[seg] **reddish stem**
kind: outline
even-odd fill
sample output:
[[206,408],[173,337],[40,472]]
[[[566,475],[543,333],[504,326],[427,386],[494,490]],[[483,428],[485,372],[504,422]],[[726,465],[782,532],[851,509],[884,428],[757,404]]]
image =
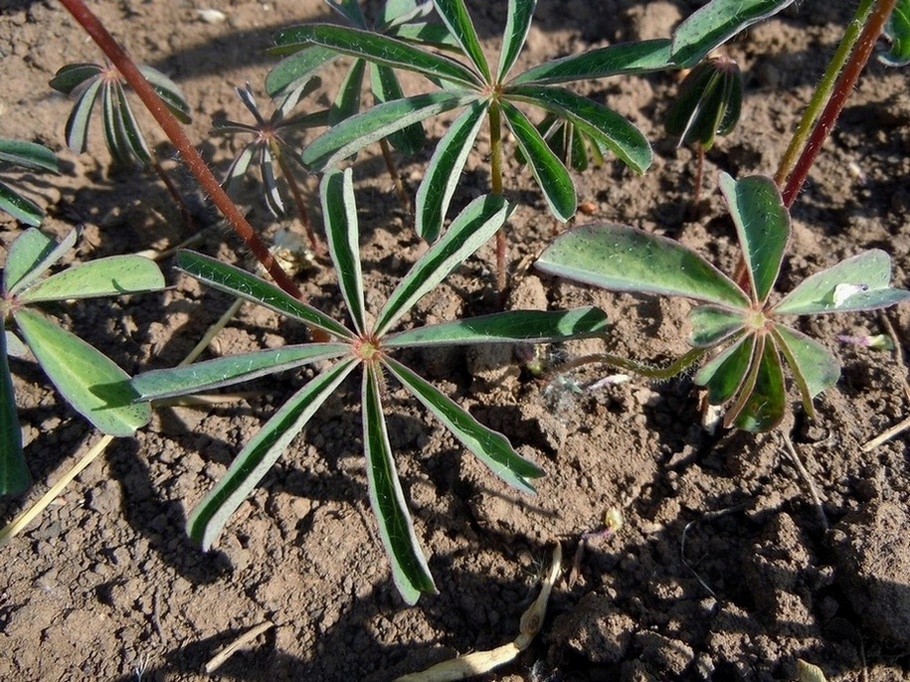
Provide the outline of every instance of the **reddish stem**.
[[60,0],[61,4],[69,11],[87,34],[91,37],[136,93],[179,152],[184,162],[248,248],[280,287],[289,294],[303,300],[303,295],[290,277],[282,268],[236,206],[227,195],[179,124],[143,76],[127,53],[116,41],[82,0]]
[[798,159],[782,193],[785,206],[790,209],[803,185],[813,164],[827,137],[833,127],[868,60],[877,40],[895,5],[896,0],[883,0],[876,4],[869,17],[844,69],[839,77],[831,96],[819,117],[802,153]]

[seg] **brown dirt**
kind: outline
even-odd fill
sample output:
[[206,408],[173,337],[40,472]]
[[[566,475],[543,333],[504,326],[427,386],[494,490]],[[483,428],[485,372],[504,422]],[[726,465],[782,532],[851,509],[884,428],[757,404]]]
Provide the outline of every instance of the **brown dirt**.
[[[910,680],[910,572],[908,442],[906,434],[866,454],[859,446],[907,415],[906,371],[894,355],[837,344],[836,334],[884,333],[883,315],[825,317],[804,326],[844,358],[842,381],[818,400],[819,419],[811,423],[798,409],[785,426],[823,500],[827,532],[778,435],[711,434],[701,427],[697,396],[687,378],[653,385],[640,379],[576,393],[471,352],[406,358],[547,470],[536,497],[523,497],[501,484],[400,393],[391,392],[390,429],[406,493],[440,591],[407,609],[394,589],[367,502],[355,388],[328,404],[233,518],[214,552],[204,555],[184,537],[185,512],[209,489],[242,445],[308,372],[254,384],[255,395],[242,403],[163,410],[136,438],[119,440],[3,552],[0,568],[0,678],[8,680],[388,680],[464,651],[492,648],[513,638],[552,542],[560,541],[571,559],[583,533],[600,529],[607,508],[621,508],[626,523],[617,535],[589,541],[573,585],[560,578],[542,634],[518,660],[487,680],[795,680],[797,658],[818,664],[830,680]],[[62,156],[61,178],[33,177],[27,184],[50,213],[44,228],[58,236],[82,222],[81,259],[171,245],[186,235],[161,183],[138,171],[112,171],[98,134],[80,157],[62,148],[68,102],[45,85],[63,63],[96,60],[99,55],[63,9],[52,3],[12,0],[0,13],[0,48],[4,78],[0,134],[45,142]],[[794,210],[795,237],[782,282],[785,288],[814,270],[871,246],[893,253],[895,283],[906,286],[910,269],[910,99],[906,74],[871,64]],[[94,4],[94,8],[137,59],[161,68],[179,82],[193,108],[192,134],[216,168],[223,170],[232,148],[208,134],[212,114],[244,115],[231,87],[250,81],[258,94],[272,59],[263,53],[275,28],[327,15],[318,0],[212,3],[228,17],[221,25],[202,22],[192,1],[124,2]],[[850,12],[847,3],[805,4],[749,32],[729,47],[748,77],[744,115],[738,130],[708,154],[708,175],[771,173]],[[640,178],[614,162],[576,177],[581,200],[595,203],[594,219],[627,222],[677,237],[729,268],[736,257],[730,227],[714,194],[696,222],[686,222],[693,156],[666,139],[658,122],[677,84],[671,76],[594,82],[583,89],[637,121],[656,147],[655,166]],[[69,322],[129,371],[175,365],[230,302],[166,267],[172,288],[162,294],[76,306]],[[665,35],[692,8],[685,2],[541,0],[524,65],[614,41]],[[664,360],[684,350],[687,305],[606,294],[525,273],[517,277],[511,305],[558,308],[593,302],[611,313],[611,350],[645,360]],[[9,519],[39,497],[97,436],[55,394],[34,366],[16,361],[14,370],[29,463],[37,483],[27,497],[2,503],[2,518]],[[374,306],[421,250],[374,155],[362,154],[355,165],[363,233],[364,267]],[[414,321],[489,311],[494,302],[489,246],[418,307]],[[522,205],[512,222],[510,259],[515,272],[545,245],[552,226],[525,170],[512,164],[506,182]],[[247,305],[218,339],[218,354],[305,340],[304,330]],[[316,304],[336,313],[341,307],[329,268],[303,271],[300,284]],[[209,676],[200,669],[218,649],[263,620],[275,626]],[[496,51],[506,3],[472,3],[489,51]],[[165,143],[157,148],[206,226],[213,218]],[[487,177],[480,152],[470,162],[458,201],[484,190]],[[211,229],[198,249],[235,261],[235,238]],[[910,306],[886,313],[905,352]],[[413,191],[429,154],[401,164]],[[0,216],[0,257],[21,228]],[[249,202],[253,222],[274,229],[258,202]],[[325,91],[334,93],[342,68],[324,72]],[[589,342],[565,349],[572,355],[598,346]],[[597,379],[607,371],[589,370],[579,380]]]

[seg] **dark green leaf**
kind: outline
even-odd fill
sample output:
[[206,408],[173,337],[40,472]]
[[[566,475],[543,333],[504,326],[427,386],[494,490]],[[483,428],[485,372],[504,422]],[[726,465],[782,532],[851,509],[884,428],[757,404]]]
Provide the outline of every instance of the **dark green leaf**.
[[68,118],[65,128],[65,135],[68,148],[77,153],[85,153],[87,146],[87,137],[93,108],[102,86],[102,80],[96,80],[79,95]]
[[152,154],[148,148],[129,105],[122,87],[114,86],[112,89],[114,94],[115,132],[118,141],[116,146],[122,150],[129,150],[124,154],[124,158],[135,157],[144,165],[150,165],[152,158]]
[[32,227],[36,227],[40,225],[44,217],[44,211],[34,202],[15,191],[5,184],[0,181],[0,210],[4,211],[23,223]]
[[362,392],[364,449],[367,461],[367,470],[371,505],[378,523],[382,543],[392,563],[392,573],[395,584],[406,603],[414,605],[422,592],[435,592],[435,586],[426,561],[418,542],[393,460],[384,417],[381,406],[378,369],[369,364],[365,367]]
[[330,254],[337,274],[340,287],[356,330],[362,335],[367,331],[359,247],[359,233],[351,170],[347,169],[344,173],[337,171],[328,171],[321,182],[321,198]]
[[75,335],[59,327],[38,313],[21,307],[14,314],[14,318],[26,342],[50,380],[69,404],[102,432],[116,436],[129,436],[150,420],[151,412],[148,403],[134,404],[136,395],[129,384],[129,376],[110,359]]
[[507,88],[506,95],[509,99],[521,101],[540,107],[569,122],[597,142],[613,152],[628,165],[639,173],[644,172],[651,164],[653,156],[649,142],[636,126],[614,111],[594,101],[571,92],[565,89],[546,86],[528,85]]
[[474,102],[452,123],[444,136],[438,143],[416,194],[416,230],[418,235],[429,242],[435,241],[439,235],[454,192],[459,182],[462,170],[476,138],[488,108],[488,103],[485,99]]
[[133,377],[131,384],[140,399],[147,401],[206,392],[252,380],[256,378],[339,357],[350,352],[350,345],[342,343],[308,343],[300,345],[290,345],[247,353],[227,356],[176,368],[148,371]]
[[775,325],[772,331],[774,338],[790,367],[799,388],[805,411],[810,417],[814,416],[812,399],[824,390],[835,385],[840,376],[841,362],[822,345],[799,332],[783,325]]
[[274,285],[240,269],[204,255],[188,251],[179,251],[177,255],[177,266],[202,282],[217,289],[259,304],[299,320],[308,326],[320,329],[330,335],[345,339],[352,339],[353,335],[348,329],[320,311],[296,299]]
[[536,84],[554,84],[602,78],[617,75],[626,75],[675,68],[670,56],[670,41],[666,38],[613,45],[550,61],[525,71],[510,81],[509,86]]
[[537,465],[516,453],[505,436],[483,425],[444,394],[403,365],[390,358],[384,358],[383,364],[431,413],[435,415],[452,434],[471,452],[476,456],[495,474],[508,484],[525,492],[533,493],[534,489],[529,479],[540,477],[544,473]]
[[505,119],[541,190],[554,217],[563,222],[567,221],[575,214],[577,203],[574,185],[567,169],[523,113],[506,101],[500,101],[500,105]]
[[742,385],[752,363],[752,359],[755,346],[755,335],[746,335],[702,366],[695,376],[694,380],[697,385],[706,387],[708,391],[708,400],[710,404],[721,405],[731,399]]
[[517,310],[426,326],[389,335],[383,341],[383,347],[412,347],[456,344],[461,345],[510,342],[546,343],[601,336],[606,332],[607,315],[598,308],[585,307],[562,311]]
[[274,48],[269,51],[274,54],[293,53],[274,66],[268,74],[265,83],[267,93],[272,97],[277,97],[297,87],[299,83],[309,81],[315,73],[326,64],[339,56],[337,52],[331,49],[319,46],[296,43],[292,43],[283,48]]
[[27,230],[14,241],[9,250],[3,276],[4,292],[9,296],[13,296],[29,286],[75,245],[80,233],[78,228],[70,230],[64,237],[59,244],[36,229],[32,228]]
[[536,0],[509,0],[506,25],[497,73],[497,82],[503,82],[514,65],[525,43],[536,6]]
[[492,237],[505,221],[511,209],[501,195],[484,195],[471,202],[454,220],[446,232],[412,267],[395,289],[378,315],[374,328],[376,336],[381,336],[415,303],[424,295],[438,285],[446,276]]
[[337,362],[333,367],[314,378],[286,402],[268,421],[238,455],[219,482],[193,510],[187,521],[187,533],[206,550],[210,548],[229,518],[246,498],[316,411],[358,364],[354,358]]
[[884,30],[884,35],[890,43],[891,47],[888,53],[879,55],[879,60],[888,66],[899,67],[907,66],[910,62],[910,0],[897,0]]
[[749,300],[738,286],[692,250],[675,241],[626,226],[611,224],[594,224],[576,227],[558,236],[537,260],[536,267],[544,272],[612,290],[662,295],[677,295],[711,303],[733,310],[749,307]]
[[103,71],[103,67],[97,64],[89,63],[77,63],[63,66],[58,70],[53,79],[49,82],[49,86],[53,89],[68,95],[85,82],[100,75]]
[[753,298],[760,303],[765,304],[777,278],[782,260],[790,235],[790,217],[781,197],[780,192],[773,180],[763,176],[751,176],[737,181],[723,171],[720,175],[720,188],[736,227],[750,279]]
[[32,170],[42,170],[56,173],[59,172],[57,157],[51,150],[40,144],[26,141],[0,138],[0,161],[16,166]]
[[146,65],[140,65],[137,67],[173,115],[180,121],[185,124],[191,123],[190,108],[177,84],[158,70]]
[[691,345],[697,347],[711,347],[728,338],[735,333],[743,329],[745,325],[744,311],[735,311],[711,305],[703,305],[690,310],[689,319],[693,328],[688,340]]
[[354,59],[340,87],[337,95],[329,111],[328,124],[332,126],[358,113],[360,109],[361,94],[363,86],[363,80],[366,68],[366,62],[362,59]]
[[[462,50],[481,74],[487,83],[491,83],[492,77],[486,58],[480,45],[476,30],[466,8],[464,0],[434,0],[435,9],[452,35],[458,42]],[[533,4],[531,1],[526,4]]]
[[135,255],[122,255],[103,258],[72,266],[26,289],[20,296],[20,301],[27,303],[56,300],[79,299],[104,296],[110,296],[158,290],[165,286],[164,278],[157,263],[146,257]]
[[[772,430],[782,421],[786,408],[786,399],[784,378],[779,354],[774,343],[766,343],[760,360],[757,365],[755,383],[749,392],[745,394],[741,406],[732,422],[736,427],[749,432],[764,432]],[[737,409],[738,405],[731,409]]]
[[683,68],[692,67],[716,48],[738,33],[752,25],[776,14],[791,4],[794,0],[713,0],[691,15],[678,26],[673,34],[672,57],[676,64]]
[[435,115],[468,104],[477,99],[477,94],[463,91],[437,92],[385,103],[343,121],[322,134],[303,150],[302,162],[315,171],[320,171],[352,155],[367,146],[402,129]]
[[4,434],[0,440],[0,495],[16,495],[26,491],[30,487],[31,480],[22,449],[21,429],[19,424],[13,384],[8,361],[6,342],[6,334],[0,328],[0,433]]
[[478,89],[484,84],[473,72],[462,64],[447,57],[431,53],[401,40],[363,30],[327,24],[311,24],[285,29],[277,34],[275,40],[280,50],[285,46],[312,43],[352,57],[362,59],[394,68],[418,73],[432,79],[441,79],[465,88]]

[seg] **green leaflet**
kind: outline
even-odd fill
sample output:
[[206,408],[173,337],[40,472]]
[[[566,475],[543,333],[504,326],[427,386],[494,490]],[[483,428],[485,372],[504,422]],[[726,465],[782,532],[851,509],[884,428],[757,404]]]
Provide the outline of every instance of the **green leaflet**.
[[27,303],[56,300],[77,299],[151,291],[163,288],[166,282],[157,264],[144,256],[130,255],[122,255],[99,259],[73,266],[27,288],[19,297],[20,301]]
[[574,228],[558,236],[537,260],[536,267],[544,272],[612,290],[664,295],[677,295],[707,302],[735,310],[749,306],[749,300],[736,284],[693,251],[674,241],[626,226],[609,224],[592,224]]
[[506,26],[501,47],[499,65],[497,71],[497,82],[503,82],[514,65],[525,43],[535,9],[537,0],[509,0]]
[[378,371],[371,363],[365,367],[362,388],[363,425],[364,450],[366,455],[370,502],[379,526],[381,541],[391,561],[394,582],[406,603],[415,604],[421,592],[435,592],[435,586],[424,555],[419,546],[393,459],[380,399]]
[[136,395],[129,384],[129,376],[110,359],[75,335],[62,329],[38,313],[22,307],[14,313],[14,318],[26,342],[49,378],[68,403],[101,431],[114,436],[129,436],[150,420],[151,412],[148,403],[134,404]]
[[569,337],[576,339],[602,336],[606,330],[607,320],[606,314],[598,308],[586,307],[563,311],[517,310],[442,323],[408,330],[384,337],[383,346],[388,348],[428,346],[450,344],[472,344],[511,342],[542,343],[564,340]]
[[5,332],[0,329],[0,432],[3,436],[0,440],[0,496],[20,494],[28,489],[31,479],[23,454],[21,432],[15,400],[15,395],[9,366]]
[[659,39],[613,45],[554,60],[532,68],[520,74],[509,82],[509,86],[532,84],[554,84],[602,78],[617,75],[625,75],[670,69],[674,67],[670,52],[670,41],[666,39]]
[[363,278],[361,268],[359,246],[359,233],[351,170],[347,169],[344,173],[337,171],[329,171],[323,178],[320,189],[325,214],[324,217],[330,254],[338,277],[338,282],[356,330],[361,334],[365,333],[367,328],[362,282]]
[[434,7],[449,31],[459,44],[464,54],[468,57],[487,83],[491,82],[492,78],[486,58],[480,45],[476,30],[466,8],[464,0],[434,0]]

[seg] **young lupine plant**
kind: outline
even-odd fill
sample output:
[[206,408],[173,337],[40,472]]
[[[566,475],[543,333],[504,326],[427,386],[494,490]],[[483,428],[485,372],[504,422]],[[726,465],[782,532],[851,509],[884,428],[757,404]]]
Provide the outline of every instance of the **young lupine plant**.
[[[303,152],[303,162],[317,171],[336,164],[372,142],[432,116],[459,109],[464,109],[438,144],[416,195],[416,226],[418,234],[431,242],[438,237],[463,167],[485,118],[489,122],[491,186],[493,194],[503,193],[502,125],[504,120],[555,218],[564,222],[575,214],[577,199],[571,175],[520,107],[530,106],[565,119],[639,173],[645,171],[653,160],[650,145],[639,129],[612,109],[560,86],[564,83],[673,68],[698,59],[750,21],[755,6],[784,6],[788,2],[746,1],[736,13],[722,12],[699,17],[687,24],[677,47],[685,61],[675,62],[673,44],[667,39],[613,45],[541,64],[513,76],[509,76],[524,46],[537,0],[509,0],[500,57],[494,71],[487,59],[463,0],[434,0],[435,9],[454,38],[465,63],[408,42],[362,30],[324,24],[306,25],[280,31],[276,37],[277,51],[286,52],[313,45],[392,68],[415,72],[444,85],[444,89],[384,103],[339,123],[311,143]],[[497,268],[500,290],[505,286],[505,240],[501,233],[497,238]],[[291,75],[270,76],[275,88]]]
[[728,135],[737,125],[741,112],[743,89],[742,75],[736,61],[726,57],[717,57],[703,61],[690,71],[680,86],[677,98],[667,113],[665,126],[668,133],[679,138],[679,145],[695,144],[698,158],[693,203],[698,204],[702,185],[705,152],[713,146],[715,137]]
[[746,291],[693,251],[675,241],[622,225],[597,224],[578,227],[558,237],[542,254],[536,265],[541,271],[616,291],[685,297],[704,303],[690,312],[692,331],[688,339],[694,350],[673,368],[677,371],[708,353],[714,354],[695,374],[695,383],[706,388],[709,403],[727,406],[724,424],[750,431],[767,431],[778,425],[786,412],[783,360],[789,367],[807,413],[814,417],[812,398],[835,384],[840,374],[840,361],[826,348],[785,323],[792,316],[880,309],[910,299],[910,291],[890,287],[890,257],[881,250],[868,250],[807,278],[786,296],[774,301],[773,289],[790,236],[790,218],[772,179],[754,175],[737,181],[727,174],[720,174],[720,188],[736,228],[749,276]]
[[221,118],[213,121],[213,133],[221,135],[248,134],[253,136],[252,140],[242,148],[230,165],[223,184],[229,192],[247,173],[253,163],[258,167],[262,183],[262,193],[266,206],[275,217],[285,215],[285,207],[274,168],[276,164],[289,188],[301,222],[305,229],[313,252],[319,252],[321,247],[311,225],[305,201],[289,159],[295,164],[299,164],[298,156],[287,138],[288,133],[294,130],[327,125],[327,114],[325,110],[288,116],[302,98],[319,84],[318,78],[301,83],[283,97],[269,119],[265,118],[260,111],[249,84],[244,88],[237,88],[236,92],[244,105],[254,117],[254,123],[249,124]]
[[[190,213],[177,189],[149,147],[139,127],[126,95],[125,84],[119,72],[111,64],[77,63],[61,67],[49,83],[50,87],[64,94],[75,96],[75,103],[66,123],[65,131],[67,146],[76,153],[86,152],[93,110],[97,102],[101,101],[101,123],[105,143],[115,163],[126,166],[135,164],[153,168],[182,212],[184,223],[191,224]],[[190,123],[190,109],[177,85],[162,73],[147,65],[138,65],[139,70],[153,88],[169,111],[182,123]]]
[[72,333],[60,327],[40,310],[49,304],[62,305],[71,300],[154,291],[164,287],[163,276],[155,262],[141,256],[127,255],[104,258],[73,266],[42,279],[42,275],[76,243],[78,232],[73,230],[59,243],[30,227],[11,244],[3,270],[0,291],[0,315],[5,329],[0,336],[0,420],[3,436],[0,440],[0,494],[18,494],[28,489],[30,478],[24,457],[8,357],[26,359],[32,355],[64,399],[99,430],[115,436],[130,436],[150,419],[149,405],[133,402],[136,396],[129,384],[129,376],[105,355]]
[[[55,154],[44,146],[33,142],[0,138],[0,170],[11,168],[20,168],[26,170],[58,172],[58,162]],[[21,222],[34,227],[39,226],[44,218],[44,212],[39,206],[4,182],[0,182],[0,209],[8,213]]]
[[284,347],[206,361],[184,368],[146,372],[134,378],[133,386],[143,401],[197,392],[323,361],[332,363],[293,395],[248,443],[213,490],[195,507],[188,519],[188,534],[208,549],[229,518],[316,411],[357,367],[362,371],[361,396],[363,437],[370,501],[379,526],[381,541],[390,559],[394,581],[406,602],[414,603],[421,592],[435,590],[423,552],[419,547],[391,452],[383,407],[384,377],[394,378],[495,474],[521,491],[532,492],[531,479],[543,475],[537,465],[519,456],[504,436],[482,425],[456,403],[393,357],[394,350],[457,344],[560,341],[603,334],[605,314],[594,307],[562,311],[514,311],[398,331],[392,330],[412,306],[493,235],[506,219],[510,208],[501,196],[487,195],[476,199],[457,216],[448,231],[418,260],[397,286],[384,306],[372,317],[365,308],[358,240],[359,236],[350,170],[329,172],[322,181],[321,192],[330,253],[352,324],[347,326],[244,271],[196,253],[180,252],[177,263],[183,270],[210,286],[276,310],[330,337],[328,342]]

